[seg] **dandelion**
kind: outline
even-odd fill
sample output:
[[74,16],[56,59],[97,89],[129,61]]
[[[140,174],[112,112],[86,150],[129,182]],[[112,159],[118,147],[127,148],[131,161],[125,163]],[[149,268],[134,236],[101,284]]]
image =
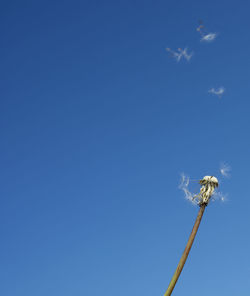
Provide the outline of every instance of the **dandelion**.
[[176,270],[173,276],[166,292],[163,296],[170,296],[175,286],[178,279],[183,268],[191,248],[195,237],[199,227],[202,217],[206,207],[219,184],[217,178],[213,176],[206,176],[201,180],[199,182],[201,186],[200,192],[197,195],[192,196],[187,188],[190,179],[182,175],[182,181],[180,187],[184,192],[187,198],[189,199],[191,195],[193,200],[198,200],[198,204],[200,207],[200,209],[188,241],[186,247],[180,260]]
[[193,199],[198,199],[199,203],[199,205],[204,204],[208,204],[209,200],[214,193],[215,188],[218,187],[218,181],[216,177],[212,176],[205,176],[201,181],[200,179],[200,183],[202,186],[199,194],[194,196]]

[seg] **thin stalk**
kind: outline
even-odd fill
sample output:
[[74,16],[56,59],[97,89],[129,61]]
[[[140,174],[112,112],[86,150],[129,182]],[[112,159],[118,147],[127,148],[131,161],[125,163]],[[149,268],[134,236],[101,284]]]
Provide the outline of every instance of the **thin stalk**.
[[173,276],[166,292],[164,295],[165,296],[169,296],[171,295],[174,288],[178,279],[183,268],[187,258],[197,232],[203,215],[206,205],[204,202],[200,207],[196,220],[189,238],[185,249],[177,267],[177,268]]

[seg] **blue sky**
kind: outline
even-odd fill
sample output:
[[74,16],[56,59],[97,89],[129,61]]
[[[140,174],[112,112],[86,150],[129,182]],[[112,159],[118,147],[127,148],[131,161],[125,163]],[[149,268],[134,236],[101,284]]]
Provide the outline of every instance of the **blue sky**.
[[[219,178],[221,191],[228,195],[228,201],[211,203],[206,211],[194,244],[173,295],[248,295],[250,288],[250,259],[248,178],[250,163],[249,152],[250,36],[249,1],[47,1],[40,1],[2,1],[0,22],[1,40],[1,93],[0,123],[1,143],[0,271],[1,281],[0,294],[6,296],[76,296],[80,295],[137,296],[163,295],[180,258],[193,225],[198,209],[185,200],[178,187],[182,171],[195,180],[213,174]],[[165,47],[177,48],[186,46],[195,53],[190,62],[182,60],[178,63],[166,53]],[[219,33],[214,43],[201,43],[197,28],[199,19],[203,20],[209,31]],[[231,179],[221,179],[218,168],[222,161],[233,167]],[[225,86],[225,94],[219,98],[208,93],[209,88]]]

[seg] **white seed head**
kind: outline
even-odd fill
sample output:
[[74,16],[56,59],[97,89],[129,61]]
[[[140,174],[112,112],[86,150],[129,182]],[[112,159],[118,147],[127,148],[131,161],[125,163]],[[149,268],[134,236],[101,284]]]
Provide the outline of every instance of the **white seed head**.
[[212,176],[204,176],[202,180],[200,180],[200,184],[203,185],[207,184],[208,183],[214,184],[216,188],[217,186],[218,188],[218,179],[216,177]]
[[216,177],[212,176],[204,176],[203,179],[200,180],[200,183],[202,186],[198,195],[194,196],[195,199],[196,197],[199,201],[200,206],[201,205],[204,204],[208,204],[209,201],[214,192],[215,188],[219,186],[218,180]]
[[216,189],[219,185],[218,179],[216,177],[212,176],[204,176],[199,182],[201,186],[200,192],[197,194],[192,193],[189,189],[190,181],[189,177],[183,174],[181,176],[181,182],[179,186],[180,189],[183,190],[186,199],[193,203],[195,205],[199,205],[199,206],[208,204],[210,200],[216,200],[218,199],[222,201],[225,201],[226,199],[225,195],[221,195],[223,194],[217,190]]

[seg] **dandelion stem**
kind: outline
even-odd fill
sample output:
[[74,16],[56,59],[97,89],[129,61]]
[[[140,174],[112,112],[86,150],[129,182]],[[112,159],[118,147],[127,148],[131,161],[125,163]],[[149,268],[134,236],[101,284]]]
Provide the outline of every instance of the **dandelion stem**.
[[173,276],[166,292],[164,295],[165,296],[169,296],[171,295],[174,288],[178,279],[183,268],[187,258],[197,232],[203,215],[206,205],[206,203],[204,203],[200,205],[200,209],[197,216],[196,220],[189,238],[185,249],[177,267],[177,268]]

